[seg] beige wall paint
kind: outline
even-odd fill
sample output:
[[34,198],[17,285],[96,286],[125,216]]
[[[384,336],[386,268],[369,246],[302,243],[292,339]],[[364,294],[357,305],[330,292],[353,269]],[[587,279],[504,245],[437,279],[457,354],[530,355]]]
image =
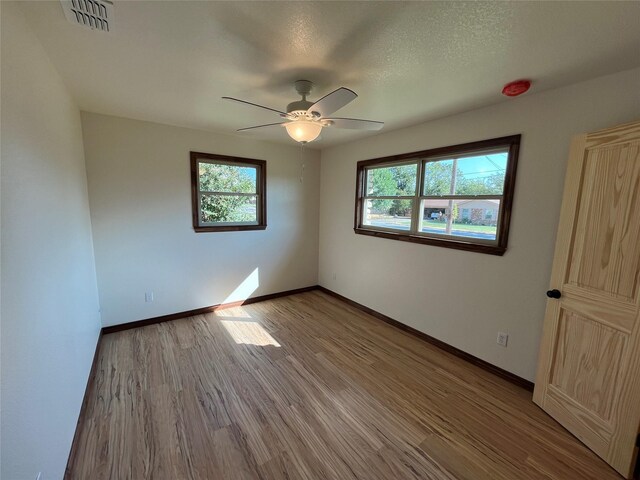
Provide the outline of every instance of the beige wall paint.
[[1,457],[0,477],[9,480],[33,480],[40,471],[45,479],[62,479],[100,329],[100,322],[80,118],[79,111],[17,6],[8,2],[1,2],[2,30],[1,151],[1,292]]
[[[319,152],[294,146],[276,145],[233,136],[82,112],[82,118],[97,271],[103,325],[113,325],[207,306],[316,284],[318,263]],[[189,154],[191,150],[267,160],[267,229],[262,231],[195,233],[192,227]],[[154,291],[153,303],[145,303],[145,292]]]
[[[323,150],[321,160],[321,193],[319,279],[321,285],[529,380],[534,380],[538,349],[551,265],[569,143],[573,134],[602,128],[640,118],[640,68],[540,94],[532,94],[493,106],[368,138],[364,140]],[[354,197],[356,161],[519,133],[522,138],[508,251],[500,257],[357,235],[353,231]],[[496,344],[497,331],[510,333],[508,348]],[[464,300],[452,292],[465,292]]]

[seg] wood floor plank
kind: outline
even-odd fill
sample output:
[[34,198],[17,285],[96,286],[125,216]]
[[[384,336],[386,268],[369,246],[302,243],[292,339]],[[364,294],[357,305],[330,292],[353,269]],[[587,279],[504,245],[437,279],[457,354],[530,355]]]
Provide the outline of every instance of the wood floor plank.
[[618,479],[617,474],[531,402],[530,393],[317,290],[102,336],[96,371],[85,414],[78,427],[76,452],[67,473],[68,479],[337,480],[387,480],[410,479],[453,480],[601,480]]

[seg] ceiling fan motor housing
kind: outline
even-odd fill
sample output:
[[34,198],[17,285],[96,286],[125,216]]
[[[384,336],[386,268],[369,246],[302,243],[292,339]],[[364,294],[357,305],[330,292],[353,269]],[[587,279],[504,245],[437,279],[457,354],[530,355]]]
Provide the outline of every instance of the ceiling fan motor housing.
[[307,111],[314,103],[306,100],[300,100],[298,101],[292,102],[287,105],[287,113],[291,114],[297,117],[302,116],[307,116]]

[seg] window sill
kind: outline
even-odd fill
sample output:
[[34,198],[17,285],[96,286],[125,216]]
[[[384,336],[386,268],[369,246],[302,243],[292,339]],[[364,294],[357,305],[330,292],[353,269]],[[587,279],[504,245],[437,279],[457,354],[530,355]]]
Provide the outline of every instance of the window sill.
[[501,256],[506,252],[506,247],[498,245],[487,245],[468,242],[461,240],[438,239],[431,237],[401,233],[390,232],[357,227],[353,231],[357,234],[402,241],[429,245],[462,250],[493,255]]
[[194,227],[194,231],[198,233],[209,232],[236,231],[257,230],[264,230],[268,227],[265,225],[226,225],[224,226],[202,226]]

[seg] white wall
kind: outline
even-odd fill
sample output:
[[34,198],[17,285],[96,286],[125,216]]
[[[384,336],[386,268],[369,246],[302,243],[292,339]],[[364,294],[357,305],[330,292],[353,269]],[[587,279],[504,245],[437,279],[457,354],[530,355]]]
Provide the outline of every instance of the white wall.
[[[540,94],[532,94],[493,106],[368,138],[357,142],[323,150],[321,160],[321,192],[319,281],[321,285],[511,372],[530,380],[534,379],[541,328],[549,279],[569,143],[573,134],[607,127],[640,118],[640,68]],[[356,161],[503,136],[522,133],[522,137],[508,250],[503,257],[408,243],[353,234]],[[509,332],[510,336],[508,349],[496,345],[497,331]],[[453,292],[465,292],[465,302]]]
[[[318,263],[319,153],[311,150],[301,151],[300,147],[272,144],[239,137],[82,112],[82,118],[97,271],[103,322],[105,326],[138,320],[316,284]],[[195,233],[192,226],[189,150],[267,160],[267,230],[257,231]],[[145,304],[145,294],[154,291],[154,302]],[[304,158],[304,182],[299,182]],[[231,295],[242,284],[241,290]]]
[[1,153],[2,165],[1,176],[1,286],[2,294],[1,317],[1,436],[2,444],[0,476],[7,480],[33,480],[41,470],[45,480],[62,478],[80,409],[100,327],[80,117],[78,109],[16,5],[2,1]]

